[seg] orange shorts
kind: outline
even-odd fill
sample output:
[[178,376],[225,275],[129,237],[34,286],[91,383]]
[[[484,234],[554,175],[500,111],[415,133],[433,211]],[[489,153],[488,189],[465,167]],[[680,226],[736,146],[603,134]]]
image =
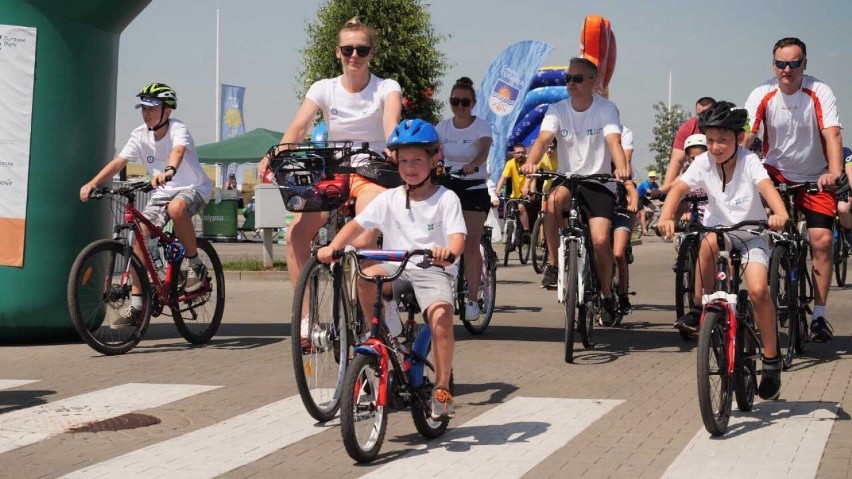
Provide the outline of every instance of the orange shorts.
[[373,193],[377,194],[385,191],[386,188],[363,177],[363,176],[356,174],[350,174],[350,198],[357,200],[363,194]]
[[[795,200],[795,206],[801,210],[815,213],[829,217],[833,220],[836,213],[836,198],[833,192],[825,191],[812,194],[804,190],[800,190],[796,195]],[[763,164],[769,175],[775,182],[793,185],[798,183],[787,180],[779,170],[772,166]]]

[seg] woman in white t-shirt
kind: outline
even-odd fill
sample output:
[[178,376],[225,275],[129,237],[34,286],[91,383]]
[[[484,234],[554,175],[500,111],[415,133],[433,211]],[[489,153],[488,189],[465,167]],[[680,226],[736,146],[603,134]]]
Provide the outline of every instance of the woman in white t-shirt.
[[[378,78],[369,71],[369,64],[375,53],[378,37],[373,29],[363,24],[355,17],[347,22],[339,32],[339,38],[335,53],[342,65],[342,75],[335,78],[319,80],[310,87],[303,102],[282,138],[281,143],[297,143],[302,141],[320,109],[327,124],[329,140],[352,140],[356,142],[369,142],[371,150],[384,151],[387,139],[400,121],[402,105],[401,88],[395,80]],[[287,230],[287,261],[290,280],[295,286],[302,268],[310,256],[310,243],[322,224],[326,215],[322,213],[297,213]],[[372,199],[386,189],[359,175],[351,175],[350,196],[356,199],[356,214],[361,212]],[[264,157],[259,166],[259,171],[263,172],[268,164],[268,159]],[[369,233],[370,239],[374,243],[376,234]]]
[[[484,223],[491,205],[491,201],[486,182],[487,170],[485,163],[492,143],[491,126],[487,121],[472,115],[472,109],[476,102],[476,96],[472,80],[467,77],[460,77],[451,90],[450,101],[453,117],[440,121],[436,127],[442,146],[444,167],[464,172],[466,179],[450,179],[443,184],[459,197],[468,234],[465,241],[465,273],[470,291],[475,292],[479,290],[481,275],[481,258],[479,250],[480,239]],[[480,316],[480,310],[477,301],[468,301],[465,307],[465,318],[475,320]]]

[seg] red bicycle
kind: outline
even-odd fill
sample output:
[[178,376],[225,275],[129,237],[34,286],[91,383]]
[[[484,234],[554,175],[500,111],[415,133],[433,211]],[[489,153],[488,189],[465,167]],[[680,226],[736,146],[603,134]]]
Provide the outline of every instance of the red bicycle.
[[[114,201],[126,200],[124,207],[124,221],[114,227],[113,238],[94,241],[83,249],[74,262],[69,276],[67,293],[71,321],[81,338],[91,347],[102,354],[113,355],[126,353],[136,346],[145,334],[152,316],[158,317],[167,306],[180,333],[189,343],[200,344],[208,342],[215,334],[221,322],[225,299],[224,275],[218,255],[210,243],[201,238],[197,239],[198,253],[208,272],[199,289],[190,293],[183,290],[188,265],[181,269],[185,251],[183,246],[171,232],[165,232],[146,219],[135,206],[137,191],[147,192],[153,189],[149,182],[137,182],[118,189],[98,188],[91,194],[94,199],[110,198]],[[130,306],[132,289],[142,292],[142,305],[138,319],[120,327],[116,323],[122,310]],[[133,251],[134,241],[140,241],[139,234],[144,223],[155,239],[140,258]]]

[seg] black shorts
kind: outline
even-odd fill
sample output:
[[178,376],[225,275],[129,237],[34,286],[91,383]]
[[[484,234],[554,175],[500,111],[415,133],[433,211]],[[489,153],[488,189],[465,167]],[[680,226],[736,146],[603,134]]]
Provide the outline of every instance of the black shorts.
[[[580,183],[577,191],[579,203],[579,207],[582,213],[587,219],[601,217],[612,220],[615,210],[615,194],[605,185],[597,182],[592,181]],[[555,180],[552,186],[551,191],[557,186],[564,186],[564,181]]]
[[[491,200],[486,186],[485,188],[485,180],[469,180],[451,179],[443,183],[443,185],[454,192],[459,197],[461,205],[463,211],[471,211],[487,213],[491,208]],[[477,187],[474,189],[468,189],[472,187]]]

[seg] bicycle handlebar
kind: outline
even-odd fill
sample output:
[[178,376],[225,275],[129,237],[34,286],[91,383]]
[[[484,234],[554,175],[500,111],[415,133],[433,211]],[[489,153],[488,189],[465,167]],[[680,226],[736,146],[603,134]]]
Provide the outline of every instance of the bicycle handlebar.
[[90,198],[99,200],[100,199],[107,195],[113,195],[122,196],[131,199],[135,199],[134,195],[136,191],[149,192],[155,189],[150,182],[144,181],[135,182],[117,189],[113,188],[103,187],[94,189],[90,194]]
[[720,225],[709,227],[711,226],[705,226],[698,223],[691,223],[686,227],[690,231],[695,231],[707,233],[724,233],[742,229],[743,227],[750,226],[756,226],[760,229],[756,231],[761,231],[769,229],[768,221],[764,220],[745,220],[729,226]]
[[[443,177],[448,177],[454,179],[465,179],[463,178],[469,175],[469,174],[465,172],[461,169],[453,171],[451,167],[444,167],[443,172],[437,175],[438,178]],[[470,174],[475,173],[479,171],[479,167],[475,167],[474,172]]]
[[566,174],[548,171],[539,171],[526,176],[530,177],[540,177],[556,179],[563,179],[571,181],[593,181],[606,182],[614,180],[615,177],[609,173],[593,174],[589,175],[571,174]]
[[[432,266],[442,267],[432,262],[433,257],[431,249],[393,250],[365,249],[361,250],[357,250],[350,245],[341,250],[334,251],[332,255],[333,259],[340,259],[347,255],[353,255],[356,259],[357,273],[362,279],[375,281],[379,277],[385,282],[395,280],[401,275],[411,258],[418,255],[423,256],[423,261],[416,265],[424,268]],[[361,260],[392,262],[400,263],[399,268],[393,274],[371,276],[364,274],[361,265]],[[447,261],[451,263],[455,262],[455,255],[451,254]]]

